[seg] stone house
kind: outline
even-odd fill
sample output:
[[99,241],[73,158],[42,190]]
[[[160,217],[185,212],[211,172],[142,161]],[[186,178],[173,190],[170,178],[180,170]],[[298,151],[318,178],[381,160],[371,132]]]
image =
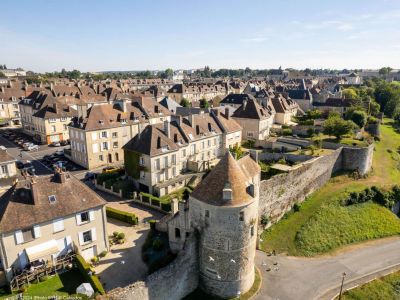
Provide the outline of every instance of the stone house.
[[50,264],[56,262],[58,256],[71,252],[80,253],[87,261],[101,252],[109,250],[106,226],[105,201],[89,188],[68,173],[59,171],[50,176],[29,177],[24,180],[15,182],[13,186],[0,198],[1,207],[0,218],[0,252],[3,280],[9,281],[17,274],[27,268],[45,263]]
[[168,90],[168,97],[180,104],[182,98],[186,98],[190,102],[198,102],[202,99],[206,99],[208,101],[213,99],[218,96],[222,97],[227,94],[227,87],[223,84],[189,83],[191,84],[176,84]]
[[18,102],[26,96],[26,93],[24,89],[20,88],[7,87],[1,86],[0,89],[0,119],[2,123],[7,123],[11,125],[19,125],[21,121],[20,118],[20,114]]
[[255,98],[251,94],[248,100],[244,100],[241,106],[234,111],[232,117],[242,128],[242,140],[262,140],[266,139],[269,135],[271,129],[274,122],[274,116],[275,114],[273,110],[263,106],[259,104]]
[[11,156],[7,151],[6,149],[0,149],[0,178],[6,178],[13,177],[17,175],[17,170],[15,162],[16,162],[16,159]]
[[190,181],[193,176],[206,170],[217,163],[229,147],[241,144],[241,127],[231,118],[217,112],[190,115],[186,118],[176,117],[170,122],[166,121],[162,124],[148,125],[141,133],[137,135],[123,147],[125,154],[125,168],[128,175],[134,178],[138,188],[142,191],[162,196],[182,187]]
[[353,99],[337,98],[329,98],[322,102],[314,102],[313,105],[313,109],[317,109],[326,114],[332,111],[338,112],[342,117],[348,109],[358,102],[358,101]]

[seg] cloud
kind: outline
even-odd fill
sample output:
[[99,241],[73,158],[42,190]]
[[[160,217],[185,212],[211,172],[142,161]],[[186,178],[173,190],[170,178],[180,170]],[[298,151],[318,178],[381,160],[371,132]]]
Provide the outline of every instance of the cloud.
[[244,38],[240,39],[241,42],[250,43],[260,43],[264,42],[268,40],[268,37],[254,37],[252,38]]

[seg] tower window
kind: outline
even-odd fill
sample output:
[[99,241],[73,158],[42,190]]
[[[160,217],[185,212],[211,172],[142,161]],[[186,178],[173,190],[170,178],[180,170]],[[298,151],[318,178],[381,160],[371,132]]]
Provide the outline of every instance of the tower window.
[[254,226],[251,226],[251,236],[254,236]]
[[244,221],[244,212],[240,212],[239,216],[239,220],[242,221]]
[[180,238],[181,237],[180,230],[179,228],[175,228],[175,238]]
[[209,210],[205,210],[205,217],[209,218],[210,217],[210,213]]

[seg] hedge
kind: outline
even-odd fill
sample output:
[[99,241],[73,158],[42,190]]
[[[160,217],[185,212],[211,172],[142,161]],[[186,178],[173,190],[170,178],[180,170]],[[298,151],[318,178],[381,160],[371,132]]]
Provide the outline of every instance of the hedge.
[[151,203],[155,206],[158,206],[161,202],[161,209],[167,212],[170,212],[171,210],[171,201],[169,200],[165,200],[147,193],[141,192],[140,194],[142,197],[142,201],[149,204],[151,199]]
[[77,254],[76,256],[76,260],[77,266],[79,270],[85,279],[87,281],[91,284],[94,290],[102,295],[105,295],[106,293],[99,279],[96,275],[90,275],[89,272],[93,272],[92,271],[90,266],[81,255]]
[[106,213],[107,217],[119,220],[133,225],[137,225],[139,223],[139,219],[138,218],[135,214],[127,212],[122,211],[114,208],[106,207]]

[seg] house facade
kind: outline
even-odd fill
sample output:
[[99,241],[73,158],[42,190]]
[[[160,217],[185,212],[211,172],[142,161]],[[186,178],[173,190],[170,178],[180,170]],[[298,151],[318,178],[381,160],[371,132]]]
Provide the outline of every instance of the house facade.
[[57,262],[58,257],[72,252],[80,253],[87,261],[101,252],[109,250],[106,226],[105,201],[81,182],[69,174],[60,171],[50,176],[33,177],[16,183],[2,196],[0,200],[4,208],[0,216],[0,246],[1,265],[5,278],[8,282],[16,275],[20,273],[25,269],[44,264],[53,264]]
[[9,154],[8,153],[6,149],[0,149],[0,179],[2,178],[6,178],[13,177],[17,175],[17,170],[15,162],[16,162],[16,159],[14,158]]

